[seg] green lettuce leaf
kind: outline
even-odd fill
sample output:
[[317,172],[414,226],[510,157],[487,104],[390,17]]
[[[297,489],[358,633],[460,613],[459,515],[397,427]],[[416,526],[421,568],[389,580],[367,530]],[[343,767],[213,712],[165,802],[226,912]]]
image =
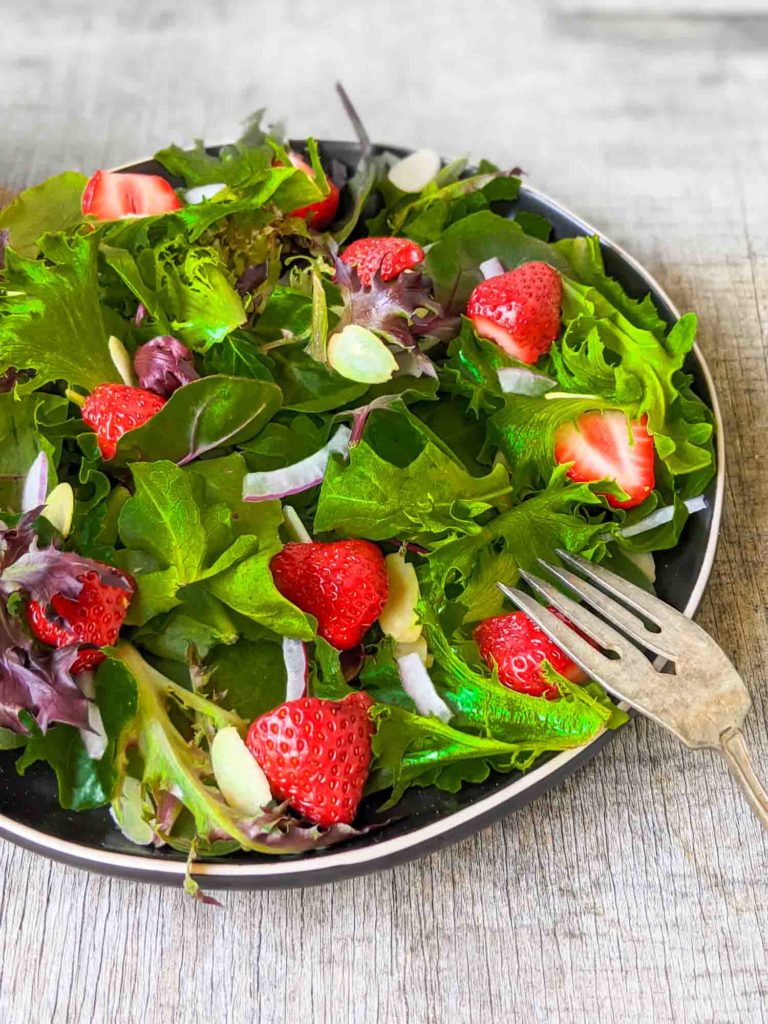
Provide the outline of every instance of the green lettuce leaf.
[[404,408],[392,407],[371,414],[362,441],[351,450],[348,464],[335,456],[329,464],[322,486],[314,523],[315,531],[335,530],[344,535],[380,540],[396,536],[413,537],[422,533],[466,533],[478,530],[474,518],[492,507],[494,501],[509,490],[507,474],[502,466],[497,466],[484,477],[472,477],[423,423]]
[[40,184],[24,190],[6,207],[0,211],[0,230],[7,229],[10,235],[9,244],[20,257],[35,258],[40,251],[37,242],[44,234],[62,231],[71,231],[84,221],[81,206],[82,195],[87,181],[85,175],[68,171],[52,177]]
[[47,394],[37,394],[18,399],[11,393],[0,393],[0,510],[20,512],[24,479],[34,460],[40,452],[45,452],[49,462],[49,491],[55,482],[54,470],[57,463],[61,444],[55,445],[40,431],[43,424],[59,423],[65,419],[68,404],[65,398]]
[[7,292],[0,298],[0,375],[10,367],[35,370],[37,374],[30,381],[17,384],[17,392],[25,393],[57,379],[90,390],[105,382],[119,382],[120,378],[109,354],[108,339],[112,330],[105,322],[103,308],[99,301],[97,267],[98,233],[85,236],[48,235],[40,242],[45,261],[21,258],[12,252],[8,252],[4,284]]

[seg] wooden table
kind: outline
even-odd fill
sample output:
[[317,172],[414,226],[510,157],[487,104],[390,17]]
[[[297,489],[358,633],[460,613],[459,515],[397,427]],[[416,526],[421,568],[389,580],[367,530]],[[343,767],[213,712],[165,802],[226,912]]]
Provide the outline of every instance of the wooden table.
[[[715,376],[726,424],[729,480],[721,547],[700,620],[732,654],[752,689],[756,706],[746,728],[759,762],[768,762],[766,679],[768,580],[768,131],[764,114],[768,77],[768,4],[715,2],[687,3],[576,0],[437,4],[227,0],[212,2],[41,0],[4,10],[0,180],[17,189],[67,166],[87,170],[129,161],[168,141],[229,140],[246,114],[264,104],[299,136],[351,137],[331,86],[341,76],[376,139],[486,155],[501,163],[522,164],[534,184],[576,209],[647,264],[679,305],[701,315],[701,344]],[[753,1021],[764,1019],[766,1000],[766,840],[712,755],[686,753],[653,726],[637,721],[571,781],[510,819],[450,849],[387,873],[315,890],[224,895],[222,910],[197,905],[179,892],[88,876],[0,842],[0,1020],[7,1022],[324,1022],[473,1022],[506,1020],[610,1022]]]

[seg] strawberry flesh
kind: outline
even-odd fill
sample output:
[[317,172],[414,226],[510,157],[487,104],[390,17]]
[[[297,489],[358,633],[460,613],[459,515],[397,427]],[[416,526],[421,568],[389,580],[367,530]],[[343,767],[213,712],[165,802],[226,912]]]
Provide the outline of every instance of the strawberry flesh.
[[557,272],[545,262],[533,261],[505,273],[489,278],[475,287],[468,300],[467,313],[479,335],[495,342],[509,355],[527,364],[533,364],[550,349],[560,330],[560,309],[562,294],[562,282]]
[[[320,200],[292,211],[291,215],[306,219],[310,227],[317,231],[321,231],[328,227],[334,219],[338,210],[340,195],[339,189],[329,176],[327,180],[329,188],[328,194]],[[291,163],[294,167],[301,170],[311,178],[315,177],[312,167],[297,153],[290,150],[288,154]]]
[[581,415],[575,423],[564,423],[558,429],[555,439],[555,458],[558,464],[572,463],[567,472],[568,477],[576,482],[593,482],[606,479],[614,481],[629,495],[623,500],[609,494],[605,497],[611,506],[617,508],[631,508],[640,504],[649,496],[655,485],[653,440],[647,429],[647,417],[630,422],[625,414],[617,410],[588,412]]
[[247,746],[264,772],[275,798],[289,802],[292,807],[311,821],[322,827],[340,823],[349,824],[354,820],[368,774],[371,757],[371,735],[374,730],[367,711],[374,702],[366,693],[356,692],[339,701],[308,697],[286,702],[255,720],[248,731]]
[[82,212],[104,222],[128,217],[157,215],[180,209],[182,205],[172,186],[161,176],[130,173],[122,173],[99,170],[89,180],[82,196]]
[[145,389],[116,384],[103,384],[97,386],[82,406],[82,416],[87,425],[95,431],[100,451],[105,460],[114,458],[118,442],[125,433],[142,425],[160,410],[165,404],[165,398]]
[[353,539],[328,543],[314,542],[305,544],[289,543],[271,561],[270,566],[277,589],[290,601],[306,612],[315,616],[318,622],[318,634],[339,650],[349,650],[360,644],[365,634],[378,617],[388,597],[388,579],[383,555],[376,545],[367,540]]
[[374,276],[378,272],[383,281],[392,280],[405,270],[409,270],[423,261],[425,254],[421,247],[405,238],[391,237],[368,237],[352,242],[341,255],[342,261],[355,268],[362,284],[368,288],[372,285]]
[[[480,623],[474,631],[474,638],[480,652],[491,670],[496,665],[499,681],[513,690],[533,696],[543,696],[549,699],[557,699],[559,691],[545,679],[541,671],[541,664],[545,659],[561,675],[575,683],[583,682],[586,677],[579,667],[521,610],[512,613],[490,618]],[[550,611],[572,628],[571,624],[556,609],[549,607]]]
[[52,597],[51,604],[55,617],[51,616],[48,609],[38,601],[28,601],[26,608],[26,617],[33,634],[40,642],[56,647],[77,644],[89,645],[79,651],[70,671],[74,674],[97,665],[105,658],[100,648],[116,642],[135,588],[133,578],[115,569],[110,570],[125,580],[126,588],[103,583],[95,571],[77,576],[83,586],[75,599],[57,593]]

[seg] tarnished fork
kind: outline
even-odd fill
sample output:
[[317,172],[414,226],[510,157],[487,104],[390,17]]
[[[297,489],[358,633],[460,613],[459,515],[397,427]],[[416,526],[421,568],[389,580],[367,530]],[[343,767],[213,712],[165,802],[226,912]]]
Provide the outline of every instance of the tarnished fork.
[[[719,750],[762,824],[768,829],[768,796],[753,768],[740,727],[751,704],[749,693],[731,662],[709,635],[697,624],[652,595],[598,565],[563,550],[556,551],[561,560],[580,574],[540,560],[543,568],[582,600],[582,604],[568,597],[550,583],[529,573],[520,573],[527,585],[599,645],[600,651],[525,592],[499,583],[500,590],[519,608],[528,614],[565,653],[611,694],[665,727],[690,748],[711,748]],[[673,663],[674,674],[662,674],[636,645],[659,656],[656,664]]]

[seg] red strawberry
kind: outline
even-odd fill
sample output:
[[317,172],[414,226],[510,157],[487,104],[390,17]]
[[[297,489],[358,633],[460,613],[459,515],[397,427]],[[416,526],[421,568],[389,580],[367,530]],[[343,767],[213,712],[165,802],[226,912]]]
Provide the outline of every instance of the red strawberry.
[[142,425],[163,407],[166,400],[157,394],[143,389],[120,384],[102,384],[97,386],[85,401],[82,410],[82,418],[96,432],[99,448],[104,459],[111,459],[115,454],[118,441],[125,433]]
[[[583,682],[586,677],[579,667],[521,610],[487,619],[478,625],[474,632],[474,638],[480,652],[490,668],[497,666],[499,680],[511,689],[534,696],[543,696],[553,700],[559,696],[557,689],[546,681],[540,670],[541,663],[546,659],[557,672],[573,682]],[[551,606],[550,611],[569,625],[568,620]]]
[[371,735],[374,729],[367,712],[373,701],[366,693],[356,692],[339,701],[306,697],[284,703],[255,720],[248,731],[247,746],[264,772],[274,796],[289,803],[310,820],[323,827],[338,823],[350,824],[355,817],[367,777],[371,756]]
[[371,286],[374,275],[379,272],[383,281],[391,280],[404,271],[410,269],[423,261],[425,254],[421,247],[405,238],[391,237],[370,237],[357,240],[350,244],[341,255],[341,259],[350,266],[355,267],[362,284],[367,287]]
[[481,282],[473,291],[468,301],[467,314],[479,335],[496,342],[509,355],[528,364],[534,364],[541,355],[548,351],[560,330],[560,307],[562,295],[562,282],[557,272],[546,263],[535,261]]
[[318,622],[318,633],[339,650],[348,650],[359,644],[384,607],[388,594],[388,579],[383,555],[376,545],[367,540],[353,539],[327,543],[289,543],[271,561],[270,566],[277,589],[288,599],[304,611],[315,616]]
[[26,616],[34,636],[43,643],[58,647],[76,643],[93,645],[80,650],[72,667],[73,674],[98,665],[105,657],[98,648],[115,644],[135,589],[133,578],[117,569],[110,570],[122,578],[129,589],[102,583],[97,572],[87,572],[77,578],[83,583],[80,594],[74,599],[56,593],[50,601],[57,618],[49,617],[48,609],[38,601],[29,601],[26,607]]
[[643,502],[654,488],[654,443],[647,429],[647,417],[630,422],[623,412],[613,410],[604,412],[593,411],[582,414],[575,423],[564,423],[558,429],[555,439],[555,458],[558,464],[573,463],[568,470],[568,477],[577,482],[591,482],[606,479],[614,480],[630,497],[623,501],[611,495],[606,496],[610,505],[617,508],[631,508]]
[[82,213],[103,221],[115,220],[131,216],[146,216],[160,214],[180,209],[182,205],[171,185],[160,176],[131,173],[121,173],[99,170],[89,179],[82,197]]
[[[332,180],[328,177],[329,192],[325,197],[317,202],[292,211],[292,215],[307,219],[309,226],[315,230],[320,231],[328,227],[336,215],[339,204],[340,193],[338,188]],[[311,166],[297,153],[289,150],[288,156],[292,165],[301,170],[309,177],[314,179],[314,173]]]

